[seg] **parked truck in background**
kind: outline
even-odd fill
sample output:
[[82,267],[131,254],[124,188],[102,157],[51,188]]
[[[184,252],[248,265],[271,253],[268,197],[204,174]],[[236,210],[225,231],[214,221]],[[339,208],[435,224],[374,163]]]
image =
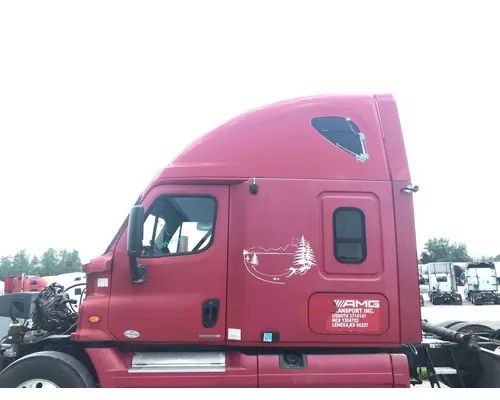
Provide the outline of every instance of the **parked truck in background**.
[[[71,302],[68,302],[67,305],[72,311],[77,312],[81,303],[85,297],[86,287],[86,280],[85,273],[81,272],[74,272],[72,273],[67,273],[54,276],[46,276],[42,277],[23,274],[21,275],[12,275],[6,277],[6,292],[0,294],[1,295],[7,294],[10,297],[5,297],[3,303],[0,299],[0,338],[4,337],[7,333],[10,321],[10,317],[6,316],[9,310],[4,305],[9,304],[10,299],[19,299],[18,293],[39,293],[48,286],[53,284],[65,287],[65,292]],[[22,323],[30,323],[31,319],[31,314],[29,318],[23,319]],[[3,305],[3,313],[1,306]]]
[[22,274],[20,275],[9,275],[4,278],[4,294],[7,294],[21,292],[38,292],[47,286],[47,282],[41,277],[32,275]]
[[3,338],[7,334],[9,325],[11,321],[11,311],[9,305],[13,299],[17,299],[20,293],[38,293],[44,289],[47,285],[47,283],[43,277],[25,274],[20,275],[9,275],[4,278],[6,282],[2,282],[2,289],[0,295],[0,308],[0,338]]
[[430,300],[433,305],[450,304],[461,305],[463,301],[460,293],[458,293],[457,287],[457,283],[454,265],[450,262],[439,262],[435,263],[431,263],[427,264],[428,278],[428,293]]
[[500,290],[500,261],[496,262],[494,262],[495,268],[497,279],[497,293],[499,288]]
[[[16,314],[0,351],[0,387],[374,387],[410,387],[410,382],[419,382],[418,367],[426,366],[431,377],[441,376],[452,385],[488,385],[482,375],[461,373],[471,365],[472,356],[457,357],[456,377],[450,376],[449,361],[443,361],[443,373],[429,355],[436,346],[423,352],[422,331],[450,332],[421,322],[412,195],[419,189],[411,181],[396,103],[391,95],[324,95],[285,101],[247,112],[204,135],[166,166],[147,186],[104,253],[85,265],[86,295],[77,314],[67,305],[75,302],[61,286],[50,284],[40,293],[19,293],[17,299],[0,298],[0,304]],[[15,319],[32,315],[32,325],[26,328]],[[138,148],[137,156],[142,158],[144,149]],[[463,334],[451,335],[463,341]]]
[[84,272],[72,272],[70,273],[65,273],[50,277],[50,280],[43,278],[50,284],[58,284],[65,288],[67,294],[70,300],[75,300],[67,304],[78,312],[81,303],[85,297],[86,289],[86,277]]
[[498,288],[496,268],[494,262],[469,262],[466,267],[466,284],[465,289],[466,299],[475,305],[481,305],[487,303],[500,304],[500,293],[498,293]]

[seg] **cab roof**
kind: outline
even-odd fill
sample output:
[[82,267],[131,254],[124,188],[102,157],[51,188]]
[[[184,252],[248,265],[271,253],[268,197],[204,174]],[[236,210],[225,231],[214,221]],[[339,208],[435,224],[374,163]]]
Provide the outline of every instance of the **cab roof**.
[[390,181],[409,181],[410,177],[397,108],[392,94],[378,95],[321,95],[282,101],[249,111],[234,118],[202,136],[190,145],[156,176],[151,185],[165,181],[219,180],[230,179],[267,178]]

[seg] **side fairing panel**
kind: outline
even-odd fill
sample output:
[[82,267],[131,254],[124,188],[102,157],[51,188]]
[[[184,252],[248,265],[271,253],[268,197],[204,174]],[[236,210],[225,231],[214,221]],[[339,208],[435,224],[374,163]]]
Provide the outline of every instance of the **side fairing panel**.
[[401,341],[404,343],[418,343],[422,340],[421,325],[420,293],[418,281],[418,269],[415,226],[414,220],[413,201],[412,195],[401,191],[402,189],[410,184],[410,182],[396,182],[392,184],[393,188],[394,206],[395,224],[397,239],[397,244],[396,251],[398,267],[398,283],[400,290],[400,295],[399,299],[401,316]]
[[[325,344],[388,345],[398,343],[400,334],[397,261],[396,263],[392,190],[390,182],[366,182],[294,180],[257,180],[260,189],[256,195],[250,194],[248,184],[243,184],[231,188],[228,270],[228,312],[227,317],[228,339],[243,344],[265,343],[270,339],[274,345],[299,344]],[[336,210],[355,207],[364,214],[365,254],[359,263],[347,263],[339,261],[339,254],[346,251],[346,242],[338,239],[334,242],[334,214]],[[337,236],[349,236],[349,231],[339,229]],[[331,325],[339,315],[342,320],[339,325]]]
[[401,181],[405,182],[410,181],[410,174],[404,140],[400,122],[399,114],[395,100],[392,95],[387,94],[385,95],[376,95],[375,100],[382,134],[384,141],[384,147],[387,159],[387,165],[390,175],[392,181]]

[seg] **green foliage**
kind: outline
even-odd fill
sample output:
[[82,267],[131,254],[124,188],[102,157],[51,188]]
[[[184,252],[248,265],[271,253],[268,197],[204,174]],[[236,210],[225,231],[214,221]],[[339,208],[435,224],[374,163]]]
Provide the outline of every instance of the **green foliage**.
[[465,262],[472,261],[472,259],[468,254],[466,245],[462,243],[450,243],[449,239],[443,238],[431,238],[426,243],[419,262],[423,264],[434,262]]
[[82,264],[77,250],[67,251],[66,249],[58,250],[51,248],[43,253],[41,257],[35,256],[31,257],[24,249],[20,251],[12,257],[0,257],[0,280],[3,280],[6,275],[19,275],[23,273],[31,275],[42,276],[49,276],[72,272],[82,272]]
[[499,255],[492,257],[488,257],[484,256],[479,259],[479,261],[496,262],[500,262],[500,253]]

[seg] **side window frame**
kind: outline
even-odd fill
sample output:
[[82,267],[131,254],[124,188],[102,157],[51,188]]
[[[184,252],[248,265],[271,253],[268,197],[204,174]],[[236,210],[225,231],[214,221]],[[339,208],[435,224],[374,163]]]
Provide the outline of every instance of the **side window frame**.
[[[345,264],[362,264],[367,258],[367,246],[366,223],[366,218],[364,213],[362,209],[355,207],[339,207],[334,210],[332,217],[333,239],[334,256],[336,260],[340,263]],[[337,214],[343,211],[354,211],[360,214],[361,220],[361,238],[338,238],[337,234],[336,217]],[[338,243],[352,243],[361,244],[362,254],[361,259],[354,259],[356,260],[348,259],[343,259],[339,257],[338,252]]]
[[[166,198],[205,198],[211,199],[214,203],[214,211],[211,237],[209,242],[203,248],[196,251],[178,252],[172,253],[152,254],[142,254],[136,257],[139,259],[151,259],[172,257],[179,256],[186,256],[199,254],[204,252],[211,248],[214,241],[216,229],[216,224],[219,208],[219,204],[215,196],[207,194],[195,194],[191,193],[187,194],[183,193],[175,193],[170,194],[160,194],[151,204],[144,216],[144,223],[151,214],[152,211],[160,200]],[[168,221],[166,221],[167,225]]]

